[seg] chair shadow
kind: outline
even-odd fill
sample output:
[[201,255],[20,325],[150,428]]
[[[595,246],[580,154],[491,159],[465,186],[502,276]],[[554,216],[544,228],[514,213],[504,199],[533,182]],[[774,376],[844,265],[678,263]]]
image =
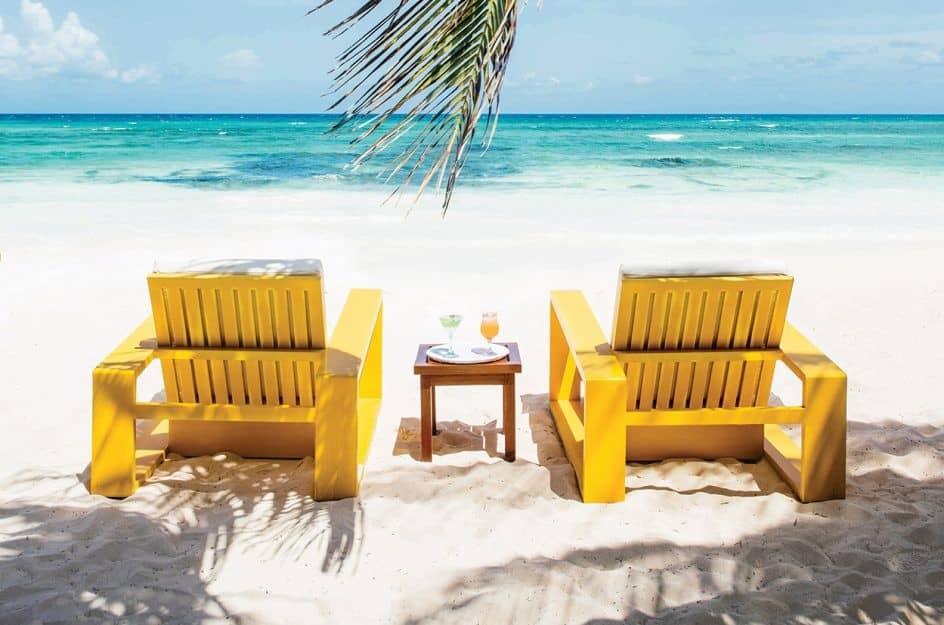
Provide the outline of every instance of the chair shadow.
[[[480,425],[471,425],[459,420],[437,421],[438,434],[432,436],[433,454],[437,456],[443,456],[470,451],[484,451],[491,457],[503,457],[503,449],[499,451],[498,440],[501,429],[496,420]],[[421,442],[420,419],[407,417],[401,419],[393,449],[392,456],[407,455],[417,461],[421,461]]]
[[538,464],[548,471],[551,491],[563,499],[574,501],[582,501],[575,473],[572,466],[567,458],[550,411],[548,399],[550,397],[546,394],[526,394],[521,396],[522,412],[527,415],[532,439],[536,446]]
[[[627,486],[626,493],[641,491],[666,491],[686,495],[703,493],[723,496],[754,497],[778,493],[791,493],[789,487],[780,477],[768,460],[762,458],[756,462],[745,462],[728,459],[706,461],[695,459],[667,459],[659,462],[637,462],[627,463],[626,470],[627,481],[633,478],[645,480],[643,484]],[[532,438],[537,448],[538,463],[549,472],[551,490],[563,499],[580,501],[581,497],[574,470],[566,456],[550,411],[548,394],[522,395],[523,412],[529,415]],[[702,467],[708,465],[717,473],[726,473],[740,482],[749,484],[748,488],[731,488],[713,484],[706,484],[691,488],[672,486],[673,477],[691,478],[696,474],[687,468]],[[771,395],[771,405],[783,405],[777,395]],[[698,475],[699,482],[712,478]],[[681,476],[669,475],[681,469]]]

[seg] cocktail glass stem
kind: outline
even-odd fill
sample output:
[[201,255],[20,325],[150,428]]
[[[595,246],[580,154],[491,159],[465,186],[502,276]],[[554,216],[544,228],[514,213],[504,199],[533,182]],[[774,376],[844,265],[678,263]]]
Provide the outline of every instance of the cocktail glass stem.
[[447,330],[448,336],[448,352],[450,356],[456,356],[456,353],[454,349],[454,339],[455,329],[451,328]]

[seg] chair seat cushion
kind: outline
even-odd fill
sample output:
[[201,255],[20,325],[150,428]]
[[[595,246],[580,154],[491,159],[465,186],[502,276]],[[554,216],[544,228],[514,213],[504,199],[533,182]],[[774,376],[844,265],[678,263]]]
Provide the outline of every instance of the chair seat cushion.
[[685,263],[661,264],[623,264],[620,268],[620,276],[628,278],[683,277],[691,276],[696,277],[762,275],[784,275],[789,273],[782,267],[761,262],[747,262],[743,263],[731,262],[683,262]]
[[261,276],[272,275],[310,275],[323,276],[323,270],[321,261],[317,259],[251,259],[238,259],[193,260],[182,263],[156,263],[154,272],[161,273],[239,275],[257,275]]

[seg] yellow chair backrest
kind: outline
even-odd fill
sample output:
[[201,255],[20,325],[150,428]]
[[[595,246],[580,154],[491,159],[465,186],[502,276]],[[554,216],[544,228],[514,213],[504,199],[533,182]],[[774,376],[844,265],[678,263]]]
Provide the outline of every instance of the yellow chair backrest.
[[[224,261],[193,266],[178,272],[156,272],[147,277],[158,346],[173,348],[208,348],[288,350],[319,350],[325,347],[324,297],[320,262],[314,260],[290,261]],[[261,358],[255,359],[250,356],[244,359],[215,359],[185,358],[161,361],[168,402],[214,404],[314,406],[315,364],[310,360],[286,361]]]
[[[783,274],[719,275],[638,275],[621,270],[611,344],[626,370],[629,386],[628,410],[723,408],[767,405],[775,362],[775,358],[747,360],[731,354],[730,350],[758,350],[779,348],[794,278]],[[685,355],[686,351],[713,352],[717,354]]]

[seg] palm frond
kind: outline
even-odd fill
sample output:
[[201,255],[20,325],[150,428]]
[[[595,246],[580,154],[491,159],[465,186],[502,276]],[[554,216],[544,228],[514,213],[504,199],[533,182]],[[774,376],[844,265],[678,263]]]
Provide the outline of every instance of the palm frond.
[[[397,145],[403,146],[384,169],[387,180],[399,179],[393,194],[401,193],[421,171],[417,194],[418,198],[435,178],[437,190],[444,188],[442,212],[445,216],[483,110],[487,112],[483,145],[487,147],[497,127],[501,87],[515,38],[519,8],[527,0],[362,0],[354,12],[327,31],[326,35],[340,35],[375,13],[381,16],[339,56],[330,93],[336,98],[329,109],[346,108],[342,117],[330,127],[332,132],[352,125],[357,131],[351,143],[369,143],[354,162],[358,165]],[[312,12],[337,1],[323,0]]]

